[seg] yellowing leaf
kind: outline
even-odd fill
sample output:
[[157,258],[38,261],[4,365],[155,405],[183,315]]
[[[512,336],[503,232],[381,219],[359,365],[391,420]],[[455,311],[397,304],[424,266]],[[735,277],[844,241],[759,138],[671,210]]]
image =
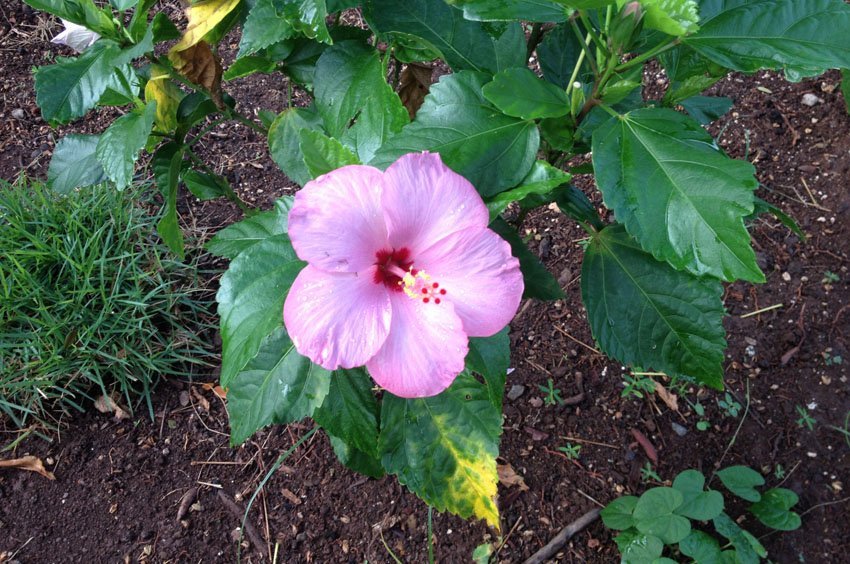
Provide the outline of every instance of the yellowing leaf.
[[172,131],[177,127],[177,110],[183,95],[182,91],[170,80],[166,71],[155,64],[151,68],[151,76],[145,87],[145,101],[156,101],[156,112],[154,120],[156,131],[164,133]]
[[239,4],[239,0],[201,0],[188,8],[186,11],[189,23],[180,41],[172,48],[171,53],[185,50],[195,45],[209,32],[217,25]]
[[221,87],[222,67],[218,58],[212,51],[209,45],[202,41],[189,48],[181,51],[171,50],[169,57],[178,72],[192,82],[201,86],[207,90],[218,108],[223,108],[224,104],[221,99]]

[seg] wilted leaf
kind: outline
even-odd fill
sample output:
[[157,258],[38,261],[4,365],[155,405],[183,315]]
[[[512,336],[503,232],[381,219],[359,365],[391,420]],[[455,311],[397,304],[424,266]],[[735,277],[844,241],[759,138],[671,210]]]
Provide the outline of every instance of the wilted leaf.
[[517,474],[513,467],[509,464],[497,464],[498,481],[505,487],[517,486],[522,491],[526,491],[530,489],[526,484],[523,477],[521,475]]
[[214,28],[239,4],[239,0],[202,0],[195,3],[185,11],[189,22],[182,38],[172,49],[172,53],[186,50],[200,42],[203,37]]
[[656,381],[655,384],[655,392],[664,403],[672,410],[678,412],[678,407],[677,396],[666,389],[663,385]]
[[46,470],[41,460],[34,456],[24,456],[24,457],[8,460],[0,460],[0,468],[11,468],[37,472],[39,474],[51,480],[55,480],[55,475],[51,472]]
[[128,419],[131,416],[121,407],[120,407],[113,397],[102,395],[94,402],[95,408],[101,413],[113,413],[116,420]]
[[190,81],[203,87],[207,90],[218,108],[223,110],[224,106],[221,95],[221,81],[223,70],[218,58],[212,51],[206,42],[201,41],[189,48],[179,51],[173,50],[169,56],[174,65],[176,70]]
[[401,73],[398,93],[403,104],[408,111],[411,120],[415,117],[416,113],[423,102],[425,97],[429,92],[431,83],[432,69],[429,65],[418,63],[409,63]]

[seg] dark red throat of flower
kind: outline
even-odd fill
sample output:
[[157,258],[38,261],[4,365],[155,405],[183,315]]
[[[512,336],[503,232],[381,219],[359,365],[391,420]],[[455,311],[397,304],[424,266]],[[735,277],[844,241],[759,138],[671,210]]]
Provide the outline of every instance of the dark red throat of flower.
[[[376,284],[382,283],[390,290],[399,292],[403,291],[402,276],[411,269],[413,262],[410,256],[410,250],[403,246],[402,248],[394,250],[383,250],[376,252],[375,270],[373,279]],[[416,275],[416,271],[414,269],[411,274]]]

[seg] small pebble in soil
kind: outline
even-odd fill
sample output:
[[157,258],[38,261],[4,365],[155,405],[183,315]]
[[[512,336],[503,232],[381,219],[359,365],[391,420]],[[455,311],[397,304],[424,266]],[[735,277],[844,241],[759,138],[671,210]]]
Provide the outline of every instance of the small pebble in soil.
[[15,119],[24,119],[25,117],[25,111],[19,108],[16,108],[11,111],[11,116]]
[[675,422],[671,422],[672,429],[673,429],[675,433],[679,436],[685,436],[688,432],[687,428]]
[[824,100],[814,94],[810,93],[805,93],[802,98],[802,104],[811,107],[824,102]]
[[507,395],[509,400],[513,401],[517,399],[522,396],[525,391],[525,387],[521,385],[516,384],[512,385]]

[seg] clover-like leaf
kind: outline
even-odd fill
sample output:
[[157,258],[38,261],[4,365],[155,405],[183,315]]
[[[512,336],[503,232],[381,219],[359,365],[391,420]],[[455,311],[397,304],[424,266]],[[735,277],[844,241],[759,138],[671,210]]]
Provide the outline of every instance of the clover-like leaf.
[[610,503],[601,511],[600,515],[605,526],[611,529],[618,530],[624,530],[635,526],[633,515],[634,510],[639,498],[635,496],[623,496],[614,500]]
[[686,556],[690,557],[700,564],[723,564],[724,561],[722,556],[719,542],[714,538],[705,532],[697,530],[692,530],[687,537],[681,540],[678,546],[680,551]]
[[632,516],[637,530],[644,534],[656,536],[666,544],[675,544],[687,536],[691,529],[689,520],[673,512],[682,505],[684,498],[680,492],[673,488],[657,487],[646,491],[636,502]]
[[704,491],[705,478],[702,473],[692,469],[681,472],[674,480],[672,487],[682,493],[684,499],[682,505],[674,511],[680,515],[692,519],[703,521],[711,520],[722,512],[724,508],[724,501],[721,493],[713,490]]
[[796,493],[786,488],[771,488],[763,493],[760,500],[752,505],[748,510],[754,515],[765,525],[774,529],[784,531],[797,530],[801,525],[801,519],[798,514],[789,510],[800,501]]
[[726,468],[717,472],[716,475],[730,492],[745,500],[753,502],[758,502],[761,498],[761,494],[754,488],[765,483],[763,476],[755,470],[745,466],[738,465]]

